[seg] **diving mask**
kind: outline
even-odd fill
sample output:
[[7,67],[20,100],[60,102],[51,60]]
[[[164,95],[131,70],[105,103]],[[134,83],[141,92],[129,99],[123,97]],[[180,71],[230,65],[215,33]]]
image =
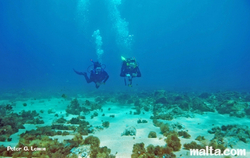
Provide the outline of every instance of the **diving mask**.
[[130,68],[135,68],[137,66],[135,62],[130,62],[129,65]]
[[95,71],[96,73],[97,74],[101,72],[101,67],[96,67]]

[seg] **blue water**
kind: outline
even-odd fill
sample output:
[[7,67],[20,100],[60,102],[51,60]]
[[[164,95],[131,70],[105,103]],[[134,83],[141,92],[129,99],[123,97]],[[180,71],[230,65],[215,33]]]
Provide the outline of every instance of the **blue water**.
[[246,0],[219,0],[187,0],[183,1],[163,0],[154,1],[150,0],[139,1],[83,0],[73,1],[45,0],[41,1],[21,0],[0,0],[0,86],[1,92],[10,90],[55,91],[61,90],[66,91],[74,91],[95,90],[94,84],[87,84],[82,76],[77,76],[71,68],[84,72],[91,63],[89,59],[98,60],[97,45],[92,35],[94,31],[99,30],[102,42],[99,48],[104,52],[98,57],[106,67],[110,77],[105,86],[101,86],[98,90],[126,90],[122,79],[119,75],[121,66],[121,55],[127,57],[134,56],[139,63],[142,74],[142,78],[134,78],[132,90],[154,89],[207,91],[214,90],[250,90],[250,2]]

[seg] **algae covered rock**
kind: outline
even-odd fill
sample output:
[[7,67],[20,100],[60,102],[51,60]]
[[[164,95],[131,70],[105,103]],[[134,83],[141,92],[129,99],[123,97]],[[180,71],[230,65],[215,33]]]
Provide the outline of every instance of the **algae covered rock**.
[[181,147],[181,145],[180,140],[176,134],[172,134],[170,135],[169,135],[165,141],[166,141],[168,147],[174,148],[173,149],[173,151],[179,151]]
[[167,93],[166,92],[165,90],[156,90],[153,95],[156,99],[157,98],[165,97]]
[[35,124],[42,124],[44,123],[43,120],[39,119],[39,115],[35,110],[31,111],[26,111],[22,110],[19,114],[15,113],[11,113],[7,115],[1,115],[0,118],[0,134],[3,136],[0,141],[2,140],[3,142],[4,138],[8,139],[10,135],[14,134],[14,133],[18,132],[19,129],[24,129],[24,126],[22,126],[26,123]]
[[204,136],[197,136],[195,140],[201,141],[206,140]]
[[247,103],[234,100],[228,100],[223,102],[218,106],[216,107],[217,111],[221,114],[230,114],[230,116],[235,116],[240,118],[245,117],[246,113],[245,110],[248,106],[248,104]]
[[139,155],[144,155],[146,153],[146,149],[144,147],[144,143],[138,143],[134,144],[132,152],[131,158],[138,158],[141,156]]
[[190,142],[192,143],[186,143],[182,146],[184,146],[184,149],[188,150],[193,149],[205,149],[205,146],[197,144],[195,141]]
[[82,110],[82,108],[81,108],[79,103],[77,99],[76,98],[72,100],[70,104],[70,105],[67,106],[66,112],[70,114],[79,115],[80,115],[80,113]]
[[93,136],[89,136],[84,139],[84,144],[86,144],[90,145],[94,147],[99,147],[100,143],[100,141],[98,137]]
[[232,111],[234,112],[230,112],[230,116],[234,116],[240,118],[242,118],[246,116],[246,115],[245,111]]
[[133,147],[131,158],[163,158],[161,157],[170,158],[176,158],[176,155],[172,153],[173,151],[174,150],[170,147],[166,146],[154,146],[151,144],[146,147],[146,149],[145,150],[144,143],[135,143]]
[[235,144],[239,141],[241,141],[245,143],[249,143],[250,141],[250,130],[248,126],[244,125],[224,125],[220,127],[219,126],[215,127],[210,130],[208,130],[209,133],[214,134],[215,134],[214,139],[219,140],[223,143],[227,143],[223,141],[228,138],[229,139],[234,141],[231,141],[227,142],[228,146],[234,145]]
[[161,97],[161,98],[156,99],[155,104],[160,104],[158,103],[163,104],[167,104],[168,102],[166,98],[165,97]]
[[100,141],[98,137],[93,136],[89,136],[85,138],[84,143],[85,144],[91,145],[90,146],[91,151],[90,154],[90,158],[98,158],[96,157],[100,158],[98,157],[103,158],[101,157],[105,158],[107,157],[110,158],[114,158],[114,156],[110,154],[111,152],[111,150],[105,146],[103,147],[99,147],[100,143]]
[[69,156],[73,157],[74,154],[76,157],[76,158],[81,157],[89,157],[91,152],[91,146],[89,145],[83,145],[81,146],[72,148],[70,151],[71,153]]
[[201,112],[214,112],[215,111],[212,107],[208,105],[201,99],[197,97],[196,97],[192,99],[192,108]]
[[108,121],[106,121],[102,123],[103,127],[108,128],[110,124]]
[[150,131],[149,135],[148,133],[148,138],[157,138],[156,132],[152,131]]
[[139,123],[149,123],[147,122],[149,121],[140,119],[136,122]]
[[119,95],[118,95],[116,99],[119,104],[126,104],[130,99],[131,101],[131,95],[124,93]]
[[135,136],[136,134],[136,128],[132,126],[130,126],[126,127],[126,129],[124,131],[121,135],[121,136],[125,136],[123,135],[128,136]]
[[204,92],[200,94],[199,97],[203,99],[207,99],[212,95],[210,93]]
[[186,132],[188,131],[180,131],[179,130],[178,135],[183,137],[184,138],[190,138],[192,136]]
[[62,117],[58,119],[54,122],[59,123],[66,123],[67,120]]

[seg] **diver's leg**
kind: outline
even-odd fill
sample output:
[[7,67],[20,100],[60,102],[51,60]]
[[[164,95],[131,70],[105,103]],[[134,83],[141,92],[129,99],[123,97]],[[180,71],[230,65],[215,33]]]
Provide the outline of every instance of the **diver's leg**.
[[97,90],[100,86],[100,84],[95,83],[96,88]]
[[129,78],[129,82],[128,86],[132,87],[132,78]]
[[89,79],[86,73],[85,72],[84,76],[86,80],[87,83],[90,83],[91,82],[90,77]]
[[79,75],[83,75],[85,78],[88,84],[89,83],[91,82],[90,77],[89,79],[86,72],[79,72],[74,69],[73,69],[75,73]]
[[124,82],[126,87],[126,78],[124,76]]

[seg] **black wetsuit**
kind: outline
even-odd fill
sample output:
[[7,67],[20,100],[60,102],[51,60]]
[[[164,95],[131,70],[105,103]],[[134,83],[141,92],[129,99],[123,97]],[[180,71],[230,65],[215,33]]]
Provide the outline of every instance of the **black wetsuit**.
[[[128,75],[129,73],[130,77],[128,77],[129,84],[127,85],[131,86],[132,84],[132,78],[137,77],[141,77],[141,73],[138,66],[134,67],[136,68],[132,68],[128,66],[127,67],[127,62],[124,61],[122,65],[120,76],[123,77],[127,77],[127,73]],[[124,79],[125,83],[126,86],[126,79]]]
[[99,88],[102,83],[106,84],[104,83],[108,80],[109,76],[106,71],[102,70],[97,74],[98,73],[96,73],[92,70],[90,74],[90,77],[88,77],[86,71],[85,73],[79,72],[78,73],[75,69],[74,71],[79,75],[84,75],[85,78],[88,84],[89,83],[94,82],[96,86],[96,88]]

